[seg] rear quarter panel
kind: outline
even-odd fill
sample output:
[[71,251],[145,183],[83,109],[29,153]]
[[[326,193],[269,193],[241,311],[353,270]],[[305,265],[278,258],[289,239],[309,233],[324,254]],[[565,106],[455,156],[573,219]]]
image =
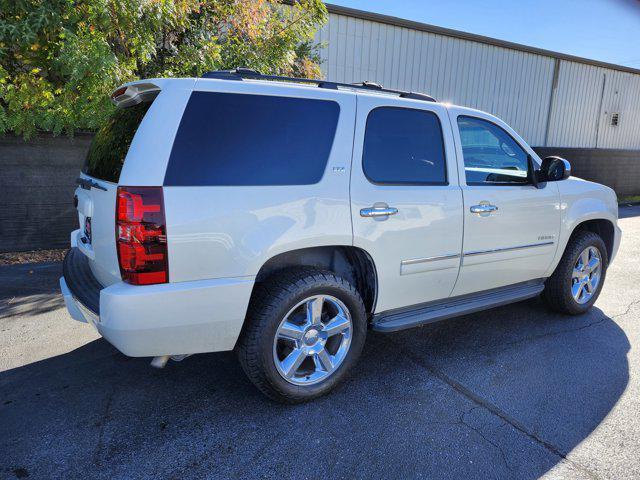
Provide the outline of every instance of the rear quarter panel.
[[338,102],[340,111],[336,133],[324,174],[320,182],[314,185],[263,186],[164,186],[164,193],[169,253],[169,274],[171,282],[230,277],[254,276],[269,258],[287,251],[315,246],[352,244],[352,233],[349,196],[349,185],[355,112],[355,95],[341,92],[332,92],[317,88],[292,88],[273,84],[256,86],[250,82],[234,82],[209,80],[197,83],[195,90],[206,91],[289,96],[332,100]]

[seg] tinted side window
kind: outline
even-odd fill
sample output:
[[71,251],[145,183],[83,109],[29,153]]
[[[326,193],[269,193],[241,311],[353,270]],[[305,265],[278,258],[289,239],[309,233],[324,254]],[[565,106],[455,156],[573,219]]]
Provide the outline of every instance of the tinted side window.
[[87,155],[83,169],[84,173],[95,178],[113,182],[118,182],[125,158],[135,134],[152,102],[144,102],[136,105],[124,108],[117,108],[105,123],[97,132],[94,137]]
[[193,92],[188,102],[179,127],[170,157],[165,178],[165,186],[198,186],[301,185],[318,183],[322,178],[333,143],[339,114],[339,106],[336,102],[310,99],[257,95],[199,92]]
[[427,111],[393,107],[379,107],[369,113],[367,120],[363,150],[363,170],[368,179],[374,183],[387,184],[445,184],[447,180],[445,156],[441,126],[437,115]]
[[473,117],[459,116],[458,123],[464,160],[467,184],[499,184],[528,183],[528,154],[507,132],[500,127],[488,121]]

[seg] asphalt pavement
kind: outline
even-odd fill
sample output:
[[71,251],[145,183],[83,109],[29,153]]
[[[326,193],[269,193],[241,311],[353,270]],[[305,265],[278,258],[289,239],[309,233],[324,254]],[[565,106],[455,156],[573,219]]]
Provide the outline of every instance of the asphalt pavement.
[[349,379],[328,397],[300,406],[283,406],[267,400],[248,382],[232,353],[197,355],[158,371],[149,368],[149,359],[127,358],[103,340],[88,326],[70,320],[58,291],[59,263],[0,267],[0,478],[129,478],[133,479],[280,478],[336,479],[369,478],[490,479],[581,478],[640,479],[640,207],[621,208],[622,245],[596,306],[584,316],[568,317],[551,313],[536,299],[386,336],[369,332],[363,357]]

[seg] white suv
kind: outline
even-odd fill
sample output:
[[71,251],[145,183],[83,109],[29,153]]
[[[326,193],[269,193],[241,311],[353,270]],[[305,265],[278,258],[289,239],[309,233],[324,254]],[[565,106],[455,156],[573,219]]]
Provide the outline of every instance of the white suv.
[[387,333],[544,294],[551,309],[577,315],[593,306],[620,241],[615,193],[608,187],[570,177],[569,162],[553,156],[542,161],[524,140],[504,122],[484,112],[437,102],[427,95],[389,90],[372,83],[354,85],[266,76],[242,69],[225,72],[213,72],[200,79],[152,79],[130,83],[116,90],[111,98],[118,107],[112,119],[96,134],[75,192],[81,229],[74,231],[60,284],[71,317],[92,324],[104,338],[128,356],[153,356],[156,366],[194,353],[236,350],[247,376],[269,397],[290,403],[308,400],[331,390],[344,376],[360,355],[368,328]]

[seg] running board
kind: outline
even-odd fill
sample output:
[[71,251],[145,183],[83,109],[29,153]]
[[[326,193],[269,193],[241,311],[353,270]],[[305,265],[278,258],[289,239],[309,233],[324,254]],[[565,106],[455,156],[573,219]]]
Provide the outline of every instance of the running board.
[[372,322],[372,329],[381,332],[392,332],[423,325],[458,316],[476,312],[520,301],[534,297],[540,294],[545,287],[542,279],[533,281],[447,299],[443,301],[431,302],[408,308],[393,310],[375,315]]

